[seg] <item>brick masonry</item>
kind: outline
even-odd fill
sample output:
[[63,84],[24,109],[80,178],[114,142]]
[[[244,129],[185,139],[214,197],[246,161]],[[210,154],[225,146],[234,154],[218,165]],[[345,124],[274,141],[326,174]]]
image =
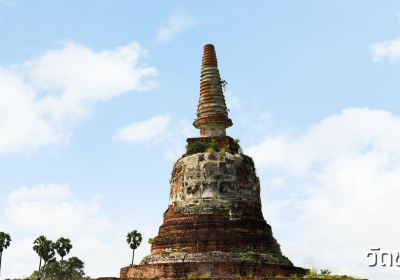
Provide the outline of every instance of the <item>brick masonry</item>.
[[[143,259],[139,265],[121,269],[121,279],[178,279],[182,278],[239,279],[250,276],[257,277],[287,276],[304,274],[306,270],[293,265],[291,261],[283,255],[277,240],[273,237],[272,228],[265,220],[262,213],[260,193],[260,182],[257,176],[253,160],[242,152],[232,138],[226,135],[225,129],[232,125],[224,99],[214,46],[209,44],[204,47],[199,103],[194,126],[200,130],[200,137],[187,139],[188,145],[198,143],[197,150],[188,151],[174,164],[170,181],[169,203],[157,236],[153,240],[151,254]],[[217,144],[219,149],[199,150],[204,144],[199,141]]]

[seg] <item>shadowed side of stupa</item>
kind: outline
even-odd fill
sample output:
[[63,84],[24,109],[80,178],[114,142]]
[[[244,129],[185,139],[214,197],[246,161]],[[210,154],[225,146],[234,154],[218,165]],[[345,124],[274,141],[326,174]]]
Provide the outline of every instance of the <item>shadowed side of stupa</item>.
[[121,278],[144,279],[156,278],[161,279],[196,278],[237,278],[246,277],[250,275],[259,277],[301,275],[307,271],[294,266],[289,259],[282,255],[279,244],[273,236],[271,227],[264,219],[261,208],[260,189],[260,182],[257,176],[253,160],[242,152],[238,142],[226,135],[226,129],[233,125],[229,117],[223,93],[223,83],[220,77],[214,45],[209,44],[204,46],[201,74],[200,95],[197,111],[197,117],[193,125],[200,130],[200,137],[187,139],[187,149],[185,154],[175,162],[170,179],[170,191],[168,208],[164,214],[164,219],[157,236],[153,240],[151,254],[143,259],[140,264],[121,269]]

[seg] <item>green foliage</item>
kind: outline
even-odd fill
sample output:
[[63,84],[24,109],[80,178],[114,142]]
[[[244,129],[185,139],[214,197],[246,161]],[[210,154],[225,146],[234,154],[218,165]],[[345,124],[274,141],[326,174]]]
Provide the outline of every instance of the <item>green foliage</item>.
[[31,279],[39,279],[41,274],[43,280],[57,280],[61,279],[66,280],[72,280],[85,279],[84,274],[85,276],[84,269],[84,262],[76,257],[72,257],[67,260],[62,260],[58,261],[54,259],[48,262],[48,263],[43,269],[40,274],[37,270],[31,275]]
[[223,92],[225,92],[226,88],[226,87],[228,84],[229,83],[225,80],[221,79],[220,82]]
[[209,147],[209,143],[199,140],[197,140],[195,141],[189,145],[186,146],[187,153],[190,154],[201,153],[207,151],[207,150]]
[[327,269],[320,270],[320,274],[316,271],[311,270],[302,278],[307,279],[319,279],[338,280],[357,280],[357,278],[345,275],[344,276],[336,275],[331,275],[331,271]]
[[[55,257],[56,252],[55,251],[55,244],[50,240],[49,240],[44,236],[39,236],[34,242],[33,250],[37,253],[40,258],[40,262],[42,259],[44,262],[42,269],[43,270],[44,270],[48,262],[53,261]],[[41,266],[39,266],[39,272],[41,272]]]
[[1,271],[1,264],[3,251],[9,247],[11,242],[11,238],[9,234],[2,232],[0,232],[0,273]]
[[210,278],[211,277],[211,273],[212,272],[208,271],[204,273],[201,274],[201,276],[200,274],[198,278]]
[[332,272],[328,269],[322,269],[321,271],[320,269],[320,274],[323,275],[330,275],[331,273]]
[[135,251],[140,245],[142,241],[142,235],[137,230],[133,230],[133,231],[128,233],[127,235],[127,239],[126,240],[132,250],[132,259],[131,266],[133,266],[134,262],[134,255]]
[[10,235],[4,232],[0,232],[0,253],[2,252],[9,247],[11,242],[11,238]]
[[153,243],[154,239],[155,238],[148,238],[148,244],[152,245],[151,244]]
[[140,245],[142,241],[142,235],[137,230],[133,230],[133,231],[128,233],[127,236],[127,242],[132,250],[136,250]]
[[223,155],[228,151],[225,147],[222,147],[219,152],[222,156]]
[[58,253],[62,260],[68,254],[72,248],[73,247],[70,240],[62,237],[58,239],[55,244],[55,249],[57,253]]
[[219,152],[223,154],[226,152],[233,153],[237,153],[241,152],[240,142],[239,139],[236,139],[229,144],[229,147],[221,147],[216,139],[211,137],[207,139],[199,139],[194,141],[186,146],[186,153],[190,155],[193,154],[197,153],[210,152]]
[[253,159],[251,157],[244,154],[242,154],[243,157],[246,164],[250,165],[253,170],[254,172],[255,170],[255,165]]
[[239,139],[235,139],[231,145],[231,147],[230,147],[232,151],[236,153],[241,152],[240,141]]
[[187,194],[193,194],[197,192],[199,188],[197,187],[190,187],[192,188],[187,188],[186,190]]
[[212,139],[209,145],[209,149],[210,149],[215,152],[218,152],[220,150],[220,146],[219,148],[217,141],[214,139]]
[[254,256],[250,253],[252,252],[245,251],[243,252],[239,252],[239,258],[241,262],[252,263],[256,262],[255,261]]
[[249,270],[247,274],[248,277],[253,277],[254,273],[253,270]]

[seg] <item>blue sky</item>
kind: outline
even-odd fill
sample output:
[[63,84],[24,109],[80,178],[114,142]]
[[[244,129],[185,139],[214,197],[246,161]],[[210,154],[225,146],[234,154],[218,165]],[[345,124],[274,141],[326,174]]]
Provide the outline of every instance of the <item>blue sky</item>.
[[[76,245],[72,253],[86,260],[89,275],[117,275],[119,268],[129,263],[130,250],[124,243],[125,233],[138,228],[147,238],[156,234],[168,202],[169,178],[173,163],[183,151],[186,138],[199,134],[192,126],[199,93],[199,79],[203,44],[213,43],[216,48],[221,75],[228,83],[226,96],[234,126],[227,131],[230,136],[240,139],[245,151],[254,156],[261,182],[264,213],[284,251],[298,265],[327,268],[337,272],[393,280],[400,272],[392,268],[368,268],[366,254],[370,246],[380,246],[384,249],[398,252],[400,227],[393,225],[391,218],[400,210],[393,198],[400,194],[395,183],[400,177],[400,149],[396,144],[400,134],[398,80],[400,56],[400,3],[396,1],[257,1],[250,3],[242,1],[71,1],[65,2],[0,0],[0,207],[0,227],[14,235],[14,243],[4,255],[3,277],[25,276],[36,267],[36,257],[30,248],[34,238],[42,233],[54,239],[67,234]],[[140,250],[137,261],[149,252],[149,247],[144,244]],[[107,256],[116,255],[111,262]]]

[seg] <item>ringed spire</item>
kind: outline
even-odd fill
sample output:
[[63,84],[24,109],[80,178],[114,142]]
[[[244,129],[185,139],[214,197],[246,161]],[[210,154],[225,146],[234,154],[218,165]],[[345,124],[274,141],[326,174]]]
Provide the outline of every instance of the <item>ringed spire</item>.
[[204,47],[202,62],[200,84],[200,96],[197,108],[197,117],[193,124],[196,128],[200,129],[200,137],[207,137],[226,136],[226,128],[232,126],[232,122],[228,115],[228,111],[224,97],[222,81],[220,76],[216,54],[214,45],[210,44],[206,44]]

